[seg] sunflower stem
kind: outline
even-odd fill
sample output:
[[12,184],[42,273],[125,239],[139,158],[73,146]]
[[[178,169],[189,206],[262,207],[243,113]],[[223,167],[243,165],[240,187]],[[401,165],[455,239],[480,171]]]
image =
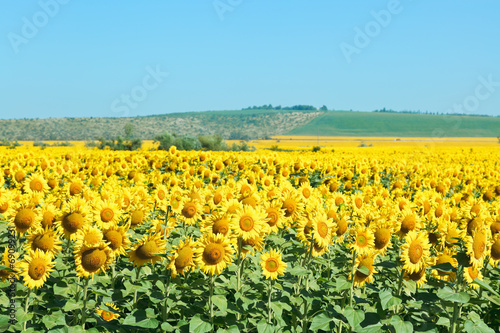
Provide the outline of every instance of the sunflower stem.
[[83,299],[82,318],[82,326],[85,330],[86,314],[87,298],[87,294],[88,288],[89,280],[90,279],[86,278],[84,284],[84,292]]
[[349,298],[349,306],[351,306],[352,308],[353,296],[354,287],[355,273],[355,266],[356,252],[354,249],[352,257],[351,277],[351,282]]
[[[24,310],[24,312],[26,315],[29,307],[29,301],[31,290],[32,289],[28,289],[28,293],[27,293],[25,305]],[[23,325],[23,331],[25,331],[27,327],[27,324],[28,320],[26,320]]]
[[[140,273],[142,266],[138,266],[136,269],[136,274],[135,281],[133,282],[137,282],[139,279]],[[136,308],[137,306],[137,299],[138,301],[137,294],[137,288],[134,292],[134,299],[133,308]]]
[[[237,293],[240,291],[241,287],[241,283],[242,265],[241,255],[242,247],[242,239],[240,236],[238,239],[238,245],[237,264],[237,282],[236,291]],[[236,314],[237,320],[239,320],[241,319],[241,314],[239,312]]]
[[[401,269],[398,279],[397,298],[401,297],[402,287],[403,285],[404,271],[405,270]],[[396,305],[394,311],[395,314],[399,312],[399,305]]]
[[214,276],[212,275],[210,275],[209,280],[209,305],[210,317],[210,321],[213,329],[213,301],[214,283]]
[[272,311],[271,304],[272,294],[273,280],[269,280],[269,286],[268,301],[267,305],[268,309],[268,323],[271,324],[272,324]]
[[167,320],[168,313],[167,308],[167,303],[170,292],[170,285],[171,275],[168,269],[167,269],[166,273],[167,277],[166,281],[164,283],[166,294],[164,302],[163,311],[163,319],[165,323]]

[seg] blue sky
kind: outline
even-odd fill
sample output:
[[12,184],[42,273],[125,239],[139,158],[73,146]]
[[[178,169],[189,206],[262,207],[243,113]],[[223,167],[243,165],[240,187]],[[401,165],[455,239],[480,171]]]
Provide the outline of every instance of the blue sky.
[[389,109],[500,115],[500,24],[498,19],[500,1],[444,1],[403,0],[397,1],[265,0],[151,1],[3,0],[0,5],[0,118],[97,117],[134,116],[188,111],[231,110],[249,106],[267,104],[287,106],[298,104],[327,105],[329,109],[370,111],[384,107]]

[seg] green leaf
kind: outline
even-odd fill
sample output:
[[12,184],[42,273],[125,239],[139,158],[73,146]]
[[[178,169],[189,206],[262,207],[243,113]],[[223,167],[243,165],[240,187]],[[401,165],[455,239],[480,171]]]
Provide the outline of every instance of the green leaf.
[[344,314],[352,328],[354,329],[364,320],[365,316],[364,312],[361,310],[354,310],[351,306],[347,306],[344,311]]
[[239,333],[240,331],[238,327],[239,326],[233,325],[226,329],[222,328],[219,328],[217,331],[217,333]]
[[10,272],[14,272],[13,271],[10,267],[4,265],[0,265],[0,270],[5,270]]
[[469,302],[470,298],[470,296],[468,293],[464,292],[457,293],[447,286],[444,287],[438,290],[437,295],[440,299],[447,301],[461,303],[465,303]]
[[436,269],[442,272],[450,273],[455,272],[458,270],[449,263],[447,262],[445,263],[443,263],[429,267],[432,269]]
[[370,274],[369,270],[366,266],[362,266],[358,268],[357,271],[367,276]]
[[473,282],[477,284],[482,288],[487,290],[497,296],[500,297],[500,294],[494,290],[491,286],[484,281],[477,278],[475,278]]
[[81,309],[82,305],[81,303],[77,303],[74,299],[71,299],[67,301],[63,308],[63,310],[67,312],[72,311],[77,309]]
[[330,325],[333,320],[332,318],[328,316],[324,313],[320,313],[320,314],[315,316],[312,320],[310,328],[310,330],[315,331],[322,330],[326,331],[330,331]]
[[387,289],[386,289],[379,293],[379,295],[381,302],[382,309],[385,310],[389,309],[393,306],[401,304],[402,300],[398,297],[393,296],[391,291]]
[[176,328],[169,324],[170,323],[164,322],[161,325],[161,330],[167,332],[172,332],[176,330]]
[[296,276],[302,276],[307,275],[309,271],[304,268],[300,266],[296,266],[289,270],[289,272],[290,274]]
[[64,314],[60,311],[58,311],[53,313],[42,317],[42,321],[45,325],[47,329],[51,329],[55,326],[63,325],[62,326],[68,325],[66,323]]
[[128,315],[123,322],[123,325],[142,328],[148,328],[153,329],[157,328],[159,323],[156,319],[152,318],[146,319],[139,321],[137,321],[137,318],[133,315]]
[[496,333],[493,329],[489,327],[482,321],[477,322],[473,322],[469,320],[467,320],[464,327],[466,332],[471,333]]
[[390,324],[394,327],[395,333],[413,333],[413,326],[410,322],[404,321],[400,317],[396,315],[396,316],[391,317]]
[[275,331],[275,330],[274,326],[273,326],[265,321],[266,320],[261,320],[261,321],[257,323],[257,329],[258,333],[274,333]]
[[208,322],[203,321],[200,314],[197,314],[190,320],[189,325],[189,331],[195,333],[204,333],[208,332],[212,329],[212,325]]
[[214,295],[212,298],[213,304],[217,306],[218,307],[220,311],[225,312],[227,311],[227,301],[225,296],[223,295]]
[[335,287],[337,292],[341,292],[339,291],[350,289],[351,285],[351,282],[347,280],[344,276],[341,276],[336,279],[336,285]]
[[440,317],[437,322],[436,324],[441,326],[450,327],[450,319],[445,317]]

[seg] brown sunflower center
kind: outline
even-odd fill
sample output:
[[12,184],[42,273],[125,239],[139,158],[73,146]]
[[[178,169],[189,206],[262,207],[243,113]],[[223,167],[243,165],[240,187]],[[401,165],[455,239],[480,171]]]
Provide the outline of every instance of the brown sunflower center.
[[26,230],[30,228],[35,220],[35,214],[32,209],[26,208],[22,208],[24,209],[19,210],[14,219],[14,223],[17,228],[22,230]]
[[151,259],[155,257],[154,253],[158,253],[158,247],[155,241],[151,240],[150,240],[137,248],[136,253],[137,257],[138,257],[143,260],[146,260]]
[[416,220],[415,216],[411,215],[407,215],[403,220],[401,224],[401,231],[406,234],[407,233],[410,231],[415,229],[416,224]]
[[72,196],[80,194],[82,191],[82,187],[80,183],[74,182],[69,186],[69,192]]
[[184,206],[182,210],[182,213],[185,218],[192,218],[196,215],[197,211],[196,206],[195,204],[191,202],[187,202]]
[[309,188],[304,188],[302,191],[303,196],[307,199],[311,196],[311,192]]
[[495,243],[491,246],[491,258],[495,260],[500,260],[500,238],[498,239],[497,239]]
[[344,201],[342,197],[336,197],[335,200],[335,205],[338,206],[344,203]]
[[366,235],[362,234],[358,234],[360,235],[357,235],[356,240],[357,245],[361,247],[364,247],[368,245],[368,241]]
[[474,267],[472,266],[467,267],[468,273],[471,279],[473,280],[479,275],[479,271]]
[[295,200],[289,198],[284,201],[283,204],[282,208],[286,209],[285,210],[285,216],[288,217],[292,216],[296,209],[297,208]]
[[434,216],[438,218],[442,216],[443,212],[443,208],[442,206],[438,206],[436,209],[434,214],[436,215]]
[[161,200],[163,200],[166,196],[165,192],[163,190],[159,190],[157,194],[158,198]]
[[5,202],[1,204],[0,207],[0,213],[2,213],[2,214],[6,212],[8,210],[9,206],[8,202]]
[[212,228],[214,234],[222,234],[226,235],[229,230],[229,222],[227,218],[223,217],[215,221],[215,222]]
[[391,235],[391,233],[389,229],[385,228],[380,228],[375,232],[374,237],[374,241],[376,249],[380,250],[384,248],[389,242]]
[[424,277],[425,273],[425,267],[420,270],[412,273],[408,275],[409,278],[414,281],[418,281],[422,279]]
[[274,226],[277,224],[279,218],[279,214],[276,209],[272,208],[268,208],[267,211],[267,218],[269,219],[268,222],[269,226],[273,227]]
[[28,273],[30,277],[34,280],[40,280],[44,275],[47,268],[47,265],[44,259],[40,258],[34,258],[30,263],[28,269]]
[[43,234],[41,235],[37,235],[34,239],[32,245],[32,249],[34,250],[39,249],[45,252],[46,252],[53,249],[54,245],[54,238],[49,234]]
[[182,270],[190,264],[192,260],[193,255],[193,251],[191,247],[192,246],[184,246],[183,248],[178,251],[178,255],[176,259],[175,260],[175,266],[177,270]]
[[480,259],[484,254],[486,247],[486,239],[484,234],[480,232],[479,232],[475,234],[473,241],[473,250],[475,259]]
[[213,198],[213,201],[215,205],[217,205],[222,201],[223,197],[221,193],[220,192],[216,192]]
[[38,179],[33,179],[32,181],[31,179],[30,186],[29,184],[31,190],[34,191],[38,191],[38,192],[43,190],[43,186],[42,182]]
[[106,207],[108,208],[104,208],[100,213],[100,217],[103,223],[104,222],[110,222],[113,218],[115,214],[112,208]]
[[120,248],[122,245],[123,238],[121,233],[115,230],[108,230],[104,235],[104,239],[108,242],[110,243],[109,246],[112,250],[116,250]]
[[336,233],[338,237],[342,236],[347,230],[348,226],[348,222],[343,218],[338,221],[337,222],[337,229]]
[[482,223],[482,219],[479,217],[477,217],[470,220],[467,225],[467,234],[470,235],[479,228]]
[[265,263],[265,267],[267,271],[272,272],[273,272],[277,271],[279,267],[279,263],[277,259],[275,258],[268,258]]
[[360,198],[358,196],[355,200],[355,204],[358,209],[362,207],[363,204],[363,200]]
[[97,248],[95,249],[90,249],[86,251],[82,254],[82,267],[88,272],[92,273],[98,271],[105,263],[107,259],[106,251]]
[[203,253],[203,257],[206,262],[211,265],[215,265],[222,261],[224,257],[225,252],[224,248],[221,244],[215,243],[209,243],[205,248]]
[[15,173],[15,179],[17,182],[21,182],[25,177],[25,173],[21,170]]
[[323,221],[321,221],[317,223],[317,230],[319,234],[322,238],[325,238],[328,234],[329,229],[327,224]]
[[113,313],[107,311],[103,311],[101,314],[101,316],[104,320],[109,321],[113,319],[114,319]]
[[242,230],[247,232],[251,231],[254,227],[254,221],[252,217],[247,215],[245,215],[240,218],[240,220],[239,225]]
[[419,241],[413,241],[410,245],[408,254],[410,261],[412,264],[416,264],[421,260],[423,253],[423,249]]
[[45,211],[47,212],[44,212],[41,223],[43,227],[48,227],[52,226],[55,219],[55,215],[51,212],[49,211]]
[[83,225],[84,223],[84,219],[82,215],[78,213],[70,213],[64,217],[62,221],[62,225],[66,231],[70,233],[74,233],[80,229]]
[[136,210],[132,212],[131,217],[131,225],[136,225],[140,224],[143,220],[144,216],[144,214],[142,210]]

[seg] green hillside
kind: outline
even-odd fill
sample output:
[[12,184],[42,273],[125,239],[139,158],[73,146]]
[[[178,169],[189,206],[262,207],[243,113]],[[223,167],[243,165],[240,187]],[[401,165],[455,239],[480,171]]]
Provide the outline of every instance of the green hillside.
[[500,117],[470,116],[463,116],[453,115],[449,116],[400,113],[368,112],[328,111],[306,123],[291,130],[287,135],[354,136],[388,136],[411,137],[496,137],[500,135]]

